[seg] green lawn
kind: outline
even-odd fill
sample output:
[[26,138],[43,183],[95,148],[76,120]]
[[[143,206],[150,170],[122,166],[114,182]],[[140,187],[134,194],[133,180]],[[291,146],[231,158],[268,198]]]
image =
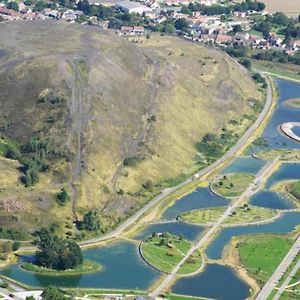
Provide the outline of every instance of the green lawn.
[[[279,213],[275,210],[265,208],[253,206],[245,204],[239,207],[234,211],[232,215],[225,220],[225,224],[238,224],[256,222],[266,220],[271,218],[277,215]],[[226,207],[214,207],[212,208],[195,210],[184,213],[180,216],[182,220],[191,223],[198,224],[202,224],[214,222],[226,211]]]
[[[141,247],[141,252],[144,258],[149,264],[162,271],[168,273],[172,271],[175,266],[179,263],[187,252],[192,246],[191,242],[169,234],[163,234],[163,236],[148,237],[142,242]],[[194,256],[189,259],[182,267],[178,273],[185,274],[194,272],[200,268],[202,261],[201,255],[198,251]]]
[[256,153],[256,156],[261,159],[268,160],[272,160],[276,158],[276,157],[280,155],[280,160],[285,161],[296,160],[300,160],[300,150],[298,149],[294,149],[290,150],[286,149],[268,149],[270,150],[263,151]]
[[241,195],[248,187],[253,180],[254,180],[254,176],[250,174],[246,173],[232,173],[223,176],[214,180],[211,187],[217,193],[226,197],[237,197]]
[[292,240],[284,237],[278,236],[259,236],[259,235],[246,240],[246,241],[239,243],[239,252],[240,258],[242,263],[250,274],[257,280],[260,285],[262,285],[268,280],[287,253],[293,244]]

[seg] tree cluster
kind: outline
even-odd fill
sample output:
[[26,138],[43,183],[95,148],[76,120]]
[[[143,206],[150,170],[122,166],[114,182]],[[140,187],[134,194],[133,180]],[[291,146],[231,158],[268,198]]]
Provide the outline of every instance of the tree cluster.
[[75,241],[63,239],[53,234],[51,230],[43,228],[37,234],[37,238],[35,242],[39,250],[36,253],[36,262],[38,265],[52,269],[60,270],[73,269],[82,264],[83,258],[80,247],[76,243]]

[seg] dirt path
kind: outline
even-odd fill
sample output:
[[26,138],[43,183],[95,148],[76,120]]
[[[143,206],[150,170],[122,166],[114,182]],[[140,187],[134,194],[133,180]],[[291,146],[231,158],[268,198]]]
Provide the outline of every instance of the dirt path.
[[[156,58],[151,57],[153,69],[152,72],[150,87],[150,93],[149,102],[146,114],[143,116],[141,121],[140,126],[137,130],[136,134],[130,146],[123,159],[134,156],[137,154],[140,143],[146,140],[152,123],[148,120],[156,113],[157,105],[156,97],[157,95],[157,89],[158,75],[160,67],[160,61]],[[123,163],[121,162],[115,172],[112,179],[112,187],[115,193],[118,189],[117,185],[119,177],[120,177],[123,171],[124,167]]]
[[84,166],[83,156],[82,152],[83,148],[83,131],[89,118],[89,113],[88,106],[90,102],[88,98],[88,94],[86,90],[86,85],[74,60],[69,62],[74,74],[74,79],[72,85],[72,94],[71,99],[70,112],[72,120],[72,135],[76,140],[76,150],[74,166],[71,179],[69,185],[72,190],[72,210],[76,221],[78,220],[76,212],[76,205],[78,197],[78,184],[77,182],[80,178],[80,176]]

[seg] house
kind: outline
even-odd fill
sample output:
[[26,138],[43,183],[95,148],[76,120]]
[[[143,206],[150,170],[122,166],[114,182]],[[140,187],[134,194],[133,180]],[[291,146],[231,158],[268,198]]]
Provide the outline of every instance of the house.
[[218,44],[224,44],[231,43],[233,39],[232,36],[226,35],[218,34],[215,40],[215,43]]
[[89,4],[92,5],[92,4],[95,5],[99,6],[100,5],[106,7],[115,7],[117,3],[121,1],[122,0],[88,0]]
[[121,31],[121,35],[127,36],[132,35],[141,35],[145,34],[145,28],[142,26],[122,26],[120,30]]
[[125,0],[126,1],[123,1],[116,3],[116,7],[120,9],[124,12],[129,13],[136,13],[142,15],[142,14],[147,12],[152,11],[152,9],[144,5],[142,5],[136,2],[133,2]]

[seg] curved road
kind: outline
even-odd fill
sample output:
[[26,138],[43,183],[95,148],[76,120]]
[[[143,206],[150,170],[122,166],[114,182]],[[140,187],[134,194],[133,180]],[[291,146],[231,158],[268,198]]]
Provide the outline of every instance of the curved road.
[[195,175],[198,177],[201,177],[210,172],[217,167],[233,156],[238,150],[244,146],[249,139],[259,127],[267,115],[272,105],[272,100],[273,96],[270,82],[267,79],[267,95],[265,104],[263,109],[259,115],[257,119],[249,129],[245,133],[235,145],[221,158],[199,172],[195,174],[185,181],[177,186],[165,189],[161,193],[148,203],[141,209],[112,231],[102,236],[87,240],[79,243],[81,246],[90,245],[109,239],[115,238],[124,232],[127,228],[133,224],[144,214],[158,203],[164,198],[172,193],[178,189],[192,182]]

